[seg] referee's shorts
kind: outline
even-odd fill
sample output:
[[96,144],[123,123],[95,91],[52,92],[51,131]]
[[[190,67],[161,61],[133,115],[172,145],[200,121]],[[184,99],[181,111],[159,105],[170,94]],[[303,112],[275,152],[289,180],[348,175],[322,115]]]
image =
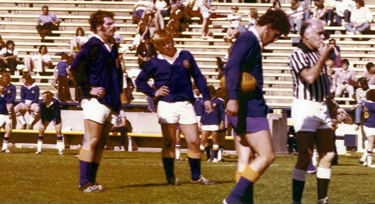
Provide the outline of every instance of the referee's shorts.
[[308,100],[294,99],[292,105],[291,112],[292,110],[292,118],[294,126],[295,131],[297,132],[301,131],[306,132],[315,132],[319,129],[331,129],[332,123],[326,102],[316,102]]

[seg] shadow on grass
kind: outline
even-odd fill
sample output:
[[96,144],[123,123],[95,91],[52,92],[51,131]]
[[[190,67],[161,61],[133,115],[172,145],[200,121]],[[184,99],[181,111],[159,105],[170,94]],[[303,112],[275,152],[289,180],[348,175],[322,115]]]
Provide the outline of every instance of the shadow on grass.
[[[165,183],[151,183],[147,184],[138,184],[122,186],[118,187],[118,189],[129,188],[146,187],[152,187],[165,186],[169,186],[169,184]],[[231,180],[229,181],[216,181],[216,185],[221,184],[233,183],[235,182]],[[183,185],[203,185],[201,184],[194,184],[190,182],[180,182],[182,186]],[[211,186],[216,186],[214,185],[208,185]]]
[[333,175],[342,176],[367,176],[371,174],[363,173],[356,173],[358,174],[350,173],[337,173],[339,174],[335,174]]

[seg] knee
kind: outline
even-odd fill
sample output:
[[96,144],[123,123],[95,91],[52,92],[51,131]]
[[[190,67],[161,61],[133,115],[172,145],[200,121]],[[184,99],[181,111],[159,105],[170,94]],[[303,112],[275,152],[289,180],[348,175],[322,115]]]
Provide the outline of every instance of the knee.
[[320,162],[320,166],[325,167],[329,165],[330,165],[331,162],[335,156],[335,153],[333,152],[327,152],[326,154],[321,157],[319,161],[320,161],[319,164]]
[[261,159],[263,164],[267,166],[271,165],[274,161],[275,160],[275,156],[274,152],[270,152],[268,153],[267,153],[263,155],[259,155],[259,159]]
[[174,141],[171,139],[165,139],[163,144],[164,148],[169,149],[174,148]]
[[39,129],[39,133],[42,134],[45,132],[45,127],[44,126],[40,126]]

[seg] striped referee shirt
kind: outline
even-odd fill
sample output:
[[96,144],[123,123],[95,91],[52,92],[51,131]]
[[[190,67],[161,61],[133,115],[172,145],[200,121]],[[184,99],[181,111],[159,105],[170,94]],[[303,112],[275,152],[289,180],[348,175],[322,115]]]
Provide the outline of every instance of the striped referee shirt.
[[290,57],[290,66],[293,78],[294,97],[297,99],[309,100],[312,101],[321,102],[325,101],[328,96],[330,96],[330,91],[329,93],[330,88],[329,79],[328,80],[325,64],[322,72],[318,77],[312,84],[308,84],[301,78],[300,73],[306,68],[311,68],[316,64],[320,57],[318,50],[311,50],[308,46],[303,43],[300,43],[297,49],[293,51]]

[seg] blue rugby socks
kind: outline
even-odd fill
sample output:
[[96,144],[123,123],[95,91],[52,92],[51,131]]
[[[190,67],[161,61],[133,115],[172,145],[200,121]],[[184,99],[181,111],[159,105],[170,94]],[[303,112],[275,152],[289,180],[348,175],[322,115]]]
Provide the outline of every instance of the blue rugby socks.
[[301,201],[304,188],[306,177],[306,175],[307,171],[300,170],[295,168],[293,172],[293,201],[297,203],[300,203]]
[[[256,181],[260,178],[260,174],[254,170],[249,166],[247,166],[233,189],[227,198],[226,197],[226,202],[232,204],[249,203],[253,203],[253,186]],[[238,178],[238,174],[240,173],[236,173],[236,177]]]
[[174,171],[174,158],[170,158],[164,157],[161,159],[163,160],[163,164],[166,175],[166,178],[168,182],[169,180],[170,179],[175,178]]

